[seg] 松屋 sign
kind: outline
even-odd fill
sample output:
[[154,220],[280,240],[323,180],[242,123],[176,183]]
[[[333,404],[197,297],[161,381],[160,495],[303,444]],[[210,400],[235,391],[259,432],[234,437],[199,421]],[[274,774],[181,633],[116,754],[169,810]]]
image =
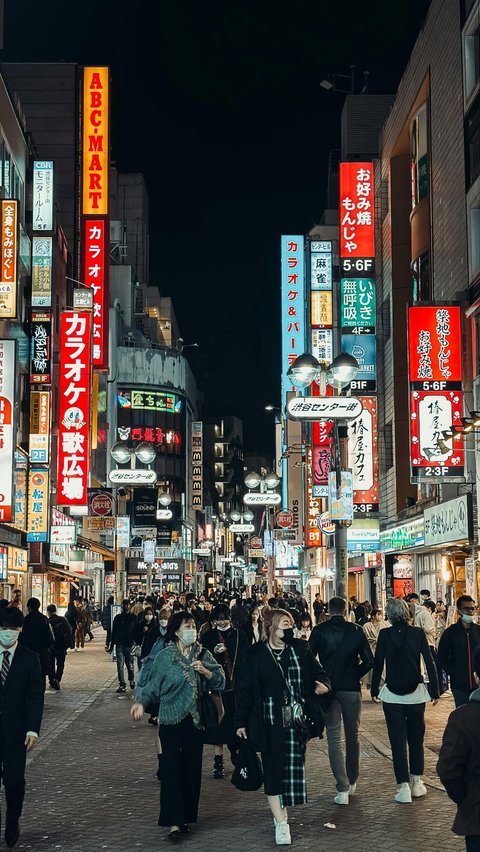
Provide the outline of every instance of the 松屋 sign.
[[12,490],[15,446],[14,437],[14,425],[13,418],[15,398],[15,382],[16,364],[15,341],[11,340],[0,340],[0,522],[11,522],[13,518],[13,503]]
[[61,316],[60,331],[60,366],[58,460],[58,505],[86,506],[89,464],[89,441],[91,409],[91,336],[92,332],[90,312],[63,311]]
[[52,258],[53,244],[52,237],[46,236],[34,236],[32,240],[32,307],[36,308],[40,308],[50,307],[52,303]]
[[18,217],[17,213],[18,205],[17,201],[9,199],[1,201],[1,248],[0,271],[1,275],[0,282],[0,318],[14,318],[16,314],[17,288],[17,261],[18,239]]
[[82,181],[83,185],[82,202],[82,214],[87,215],[108,215],[109,130],[109,67],[85,67],[83,71],[83,101],[82,112],[83,136]]
[[32,311],[31,328],[30,382],[35,385],[51,383],[51,338],[52,324],[50,311],[36,311]]
[[44,390],[32,390],[30,396],[30,420],[29,443],[29,458],[31,463],[36,464],[48,464],[50,460],[50,412],[51,400],[50,391]]
[[191,450],[192,480],[192,508],[201,510],[203,503],[203,425],[201,421],[196,421],[192,423],[192,445]]
[[29,471],[28,504],[27,541],[32,542],[46,542],[48,539],[48,525],[49,485],[49,472],[47,468],[36,468]]
[[84,256],[84,284],[93,289],[94,296],[93,303],[93,366],[98,369],[108,369],[108,274],[109,264],[107,252],[109,245],[105,235],[105,230],[108,223],[107,219],[94,219],[85,217],[83,222],[84,228],[84,240],[83,244]]
[[282,343],[282,387],[283,401],[286,397],[286,393],[292,390],[292,384],[286,375],[291,364],[305,351],[305,303],[304,258],[304,236],[281,236],[281,279],[282,285],[281,308]]
[[377,421],[377,401],[375,397],[360,397],[363,409],[359,417],[348,422],[348,463],[353,475],[353,500],[356,505],[368,505],[370,511],[377,511],[379,502],[378,487],[378,444]]
[[340,258],[375,258],[374,231],[374,175],[373,162],[340,162]]
[[33,179],[32,183],[33,199],[33,215],[32,228],[34,232],[51,232],[53,229],[53,185],[54,165],[53,161],[43,161],[35,160],[33,167]]

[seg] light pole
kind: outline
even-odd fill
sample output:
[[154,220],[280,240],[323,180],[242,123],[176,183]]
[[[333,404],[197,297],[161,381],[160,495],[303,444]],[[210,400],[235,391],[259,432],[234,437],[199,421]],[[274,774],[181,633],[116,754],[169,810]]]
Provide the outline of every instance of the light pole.
[[[305,353],[297,358],[290,367],[287,373],[289,379],[295,387],[302,389],[308,388],[314,380],[319,383],[321,397],[325,396],[327,383],[336,388],[339,396],[344,388],[348,386],[356,377],[359,367],[357,360],[347,353],[342,353],[335,358],[328,367],[321,363],[311,354]],[[347,527],[345,521],[340,520],[336,522],[335,543],[335,595],[347,599],[348,564]],[[333,464],[335,472],[337,493],[341,483],[341,472],[348,467],[347,428],[345,422],[340,423],[338,418],[333,418],[334,454]]]
[[[243,498],[245,505],[259,505],[265,507],[265,516],[266,530],[270,535],[270,552],[267,556],[268,573],[267,578],[268,592],[270,596],[274,592],[275,574],[274,539],[274,528],[272,515],[273,507],[281,502],[281,497],[275,490],[281,480],[276,473],[272,472],[265,475],[261,475],[255,472],[250,472],[245,476],[244,481],[249,491]],[[259,487],[260,489],[260,495],[253,496],[250,492]]]

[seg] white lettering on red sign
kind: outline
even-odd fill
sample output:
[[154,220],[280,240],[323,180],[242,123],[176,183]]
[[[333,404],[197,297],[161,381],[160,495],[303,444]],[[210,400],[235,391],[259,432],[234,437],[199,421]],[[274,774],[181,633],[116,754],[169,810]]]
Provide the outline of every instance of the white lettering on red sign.
[[61,319],[60,334],[59,442],[58,459],[59,505],[79,506],[87,504],[87,493],[89,462],[89,446],[91,391],[91,340],[92,320],[90,312],[63,311]]
[[94,291],[93,315],[93,364],[96,369],[108,369],[108,283],[107,279],[108,271],[108,259],[105,254],[106,248],[105,234],[106,220],[85,218],[84,223],[84,283]]

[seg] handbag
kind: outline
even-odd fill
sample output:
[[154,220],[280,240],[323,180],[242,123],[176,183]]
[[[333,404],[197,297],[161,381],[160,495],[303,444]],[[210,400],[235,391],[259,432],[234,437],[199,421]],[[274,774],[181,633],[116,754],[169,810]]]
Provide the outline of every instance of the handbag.
[[248,739],[243,739],[235,760],[235,767],[231,778],[231,782],[239,791],[255,791],[259,789],[263,782],[263,772],[261,762],[259,757]]
[[138,644],[134,644],[131,649],[130,654],[131,657],[135,657],[140,658],[141,654],[141,648]]
[[[215,728],[220,724],[224,717],[225,713],[223,702],[220,693],[214,690],[209,690],[208,683],[201,675],[197,675],[199,683],[199,709],[201,725],[205,729]],[[201,661],[207,649],[203,649],[198,658]]]

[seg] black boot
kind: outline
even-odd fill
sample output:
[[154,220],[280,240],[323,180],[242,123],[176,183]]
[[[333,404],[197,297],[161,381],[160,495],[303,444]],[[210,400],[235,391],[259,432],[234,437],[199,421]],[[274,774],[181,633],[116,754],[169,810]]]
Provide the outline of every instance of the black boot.
[[158,759],[158,767],[156,775],[157,779],[161,782],[162,780],[162,761],[163,757],[162,753],[157,755]]
[[215,779],[223,779],[225,774],[224,770],[224,766],[223,755],[214,755],[214,767],[213,774]]

